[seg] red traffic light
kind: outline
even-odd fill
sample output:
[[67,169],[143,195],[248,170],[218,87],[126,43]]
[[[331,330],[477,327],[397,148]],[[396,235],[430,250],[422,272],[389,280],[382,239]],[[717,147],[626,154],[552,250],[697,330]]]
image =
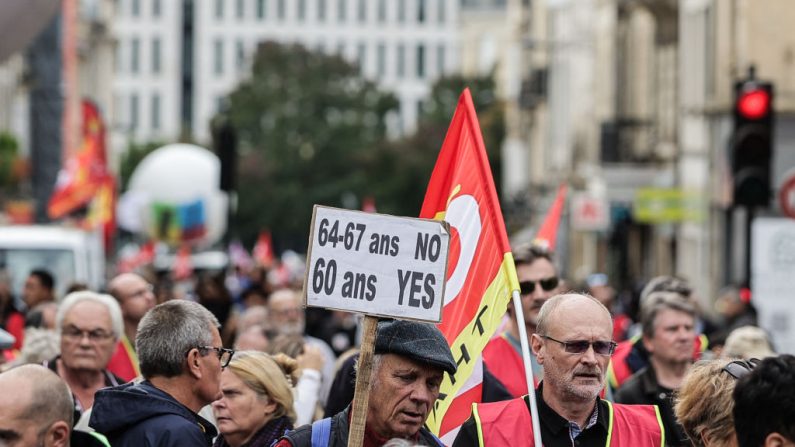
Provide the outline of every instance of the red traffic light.
[[737,101],[737,112],[744,118],[752,120],[757,120],[763,118],[768,114],[770,103],[770,94],[768,91],[761,89],[756,89],[743,92]]

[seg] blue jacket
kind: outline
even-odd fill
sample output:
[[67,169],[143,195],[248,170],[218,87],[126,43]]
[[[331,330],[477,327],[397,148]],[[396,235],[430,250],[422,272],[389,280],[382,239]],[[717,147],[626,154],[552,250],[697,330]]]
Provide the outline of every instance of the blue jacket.
[[132,383],[100,390],[96,394],[89,425],[97,431],[105,435],[114,447],[142,447],[211,446],[212,440],[217,434],[215,427],[209,422],[180,403],[167,393],[155,387],[147,381],[138,384]]

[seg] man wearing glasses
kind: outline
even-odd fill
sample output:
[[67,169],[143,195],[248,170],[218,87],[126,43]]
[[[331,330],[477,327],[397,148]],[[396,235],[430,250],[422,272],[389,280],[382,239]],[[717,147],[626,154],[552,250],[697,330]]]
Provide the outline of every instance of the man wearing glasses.
[[44,364],[66,382],[74,397],[74,421],[78,421],[83,413],[93,406],[96,392],[102,388],[121,384],[125,382],[111,373],[106,368],[122,331],[121,312],[115,300],[110,296],[89,291],[78,291],[67,295],[59,306],[55,319],[56,330],[60,335],[60,354]]
[[[514,250],[514,261],[519,282],[525,327],[529,336],[535,332],[539,311],[542,305],[562,288],[551,255],[545,248],[534,245],[530,245]],[[514,398],[525,395],[528,389],[522,359],[518,325],[512,302],[508,308],[508,319],[505,331],[490,341],[483,352],[483,358],[489,372],[500,381]],[[543,371],[535,356],[530,355],[535,379],[540,381],[543,376]]]
[[[595,299],[587,295],[565,294],[550,298],[542,307],[538,315],[536,331],[531,337],[532,350],[545,370],[544,379],[536,390],[536,396],[542,441],[545,447],[568,446],[661,446],[664,430],[655,407],[650,405],[625,406],[600,399],[599,395],[605,383],[605,374],[610,357],[616,345],[612,338],[612,323],[609,311]],[[507,401],[473,405],[472,417],[463,425],[452,447],[511,445],[517,447],[533,445],[533,426],[531,421],[529,397],[525,396]]]
[[139,325],[136,340],[137,352],[144,381],[101,390],[96,396],[94,408],[89,425],[106,436],[114,447],[134,446],[210,446],[217,432],[211,423],[197,414],[200,409],[220,397],[220,373],[232,358],[234,351],[222,347],[218,321],[206,308],[192,301],[174,300],[156,306],[144,316]]

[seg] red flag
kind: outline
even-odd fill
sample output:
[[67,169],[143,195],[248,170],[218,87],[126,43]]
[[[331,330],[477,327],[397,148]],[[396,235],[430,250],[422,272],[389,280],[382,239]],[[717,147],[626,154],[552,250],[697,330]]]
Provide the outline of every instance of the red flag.
[[115,211],[117,199],[115,178],[111,175],[107,174],[100,184],[95,197],[91,202],[88,214],[85,221],[86,227],[90,229],[101,227],[103,232],[105,252],[109,254],[112,250],[113,235],[115,234],[116,226]]
[[155,244],[153,241],[149,241],[140,247],[138,252],[133,255],[120,260],[117,268],[120,273],[131,272],[144,265],[154,263],[155,253]]
[[269,230],[262,230],[260,233],[252,253],[254,258],[257,263],[269,269],[273,265],[274,259],[271,234]]
[[375,198],[372,196],[367,196],[363,199],[362,204],[362,211],[372,213],[378,212],[377,211],[375,203]]
[[95,195],[107,176],[105,145],[105,129],[97,106],[89,101],[83,101],[82,106],[83,121],[82,138],[82,144],[79,150],[65,161],[65,166],[59,172],[55,187],[48,205],[48,214],[50,218],[57,219],[87,204]]
[[559,187],[556,197],[546,216],[544,221],[540,227],[533,243],[546,248],[551,252],[555,251],[557,234],[568,187],[563,182]]
[[460,366],[454,377],[446,375],[441,387],[441,395],[428,420],[429,427],[440,436],[445,444],[450,445],[461,424],[470,416],[471,403],[481,401],[482,365],[481,352],[499,324],[510,300],[512,290],[518,290],[515,268],[483,140],[469,90],[465,89],[461,96],[429,183],[420,217],[446,220],[451,226],[451,240],[442,321],[439,326]]
[[190,256],[191,252],[190,245],[184,244],[177,250],[172,272],[172,277],[176,280],[181,280],[189,278],[193,272],[193,268]]

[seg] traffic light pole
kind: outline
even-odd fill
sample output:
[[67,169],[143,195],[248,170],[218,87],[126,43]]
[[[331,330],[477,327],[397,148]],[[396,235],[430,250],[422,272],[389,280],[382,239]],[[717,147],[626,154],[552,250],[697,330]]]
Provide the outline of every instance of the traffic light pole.
[[752,224],[755,214],[755,208],[750,206],[746,208],[745,237],[744,275],[745,282],[744,286],[750,288],[751,288],[751,268],[752,246],[751,236],[752,230]]

